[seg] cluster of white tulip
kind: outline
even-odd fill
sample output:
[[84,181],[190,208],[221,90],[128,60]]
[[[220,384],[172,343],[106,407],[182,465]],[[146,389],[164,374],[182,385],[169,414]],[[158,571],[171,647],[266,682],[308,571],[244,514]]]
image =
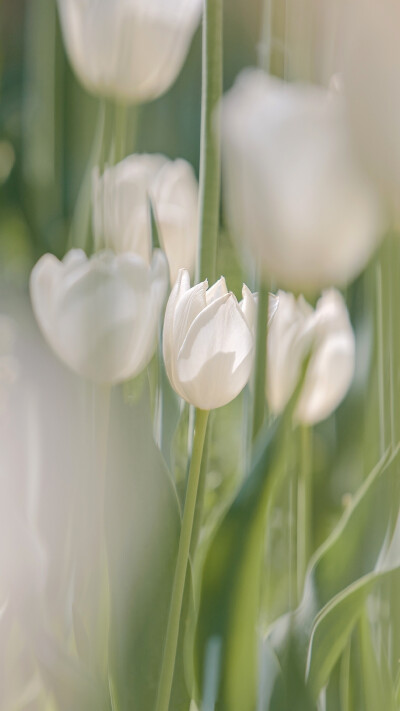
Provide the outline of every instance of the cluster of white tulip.
[[[282,411],[298,380],[304,355],[312,348],[312,356],[297,410],[297,419],[311,424],[328,416],[344,397],[353,378],[356,342],[343,298],[333,287],[346,285],[361,271],[378,244],[383,230],[383,216],[375,188],[358,163],[349,128],[344,92],[308,85],[290,84],[271,77],[260,70],[246,70],[223,100],[223,175],[227,216],[240,250],[247,249],[264,274],[286,289],[314,295],[327,288],[314,309],[301,297],[280,291],[270,313],[266,394],[272,413]],[[190,288],[198,242],[198,186],[191,166],[183,160],[171,161],[160,155],[131,155],[118,164],[93,173],[93,228],[96,253],[89,259],[81,250],[72,250],[61,263],[54,256],[44,255],[31,274],[31,296],[36,317],[47,340],[63,361],[82,376],[110,384],[135,376],[146,366],[154,353],[158,327],[168,287],[167,260],[172,290],[165,313],[163,352],[168,376],[178,395],[204,411],[225,405],[239,394],[250,378],[254,359],[257,298],[245,285],[240,304],[221,279],[209,289],[206,281]],[[118,13],[111,4],[77,0],[58,0],[67,53],[79,78],[91,92],[129,102],[154,98],[169,88],[181,67],[201,11],[201,0],[162,2],[158,0],[120,3]],[[152,252],[150,199],[157,219],[162,251]]]
[[198,220],[198,187],[192,166],[182,159],[171,161],[161,155],[131,155],[115,166],[106,168],[102,177],[95,168],[93,179],[93,222],[95,241],[98,248],[105,247],[112,249],[118,254],[131,252],[140,255],[148,264],[152,247],[150,214],[148,200],[151,199],[156,215],[161,245],[168,259],[171,284],[175,282],[179,269],[186,268],[193,274],[197,250]]

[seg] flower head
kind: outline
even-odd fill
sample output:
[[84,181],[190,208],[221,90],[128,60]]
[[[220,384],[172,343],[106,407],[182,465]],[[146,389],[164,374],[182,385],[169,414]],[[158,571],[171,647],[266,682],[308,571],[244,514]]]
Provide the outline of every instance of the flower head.
[[342,285],[353,279],[362,269],[375,248],[381,235],[381,215],[375,191],[355,160],[348,132],[342,95],[317,86],[289,84],[264,74],[261,70],[250,70],[242,74],[223,102],[223,157],[226,210],[238,243],[242,240],[265,273],[272,276],[279,285],[292,290],[309,292],[336,285]]
[[267,396],[271,410],[276,414],[282,411],[293,393],[301,373],[301,369],[304,359],[311,349],[311,357],[296,412],[296,418],[306,424],[313,424],[328,417],[336,408],[345,396],[353,378],[355,361],[355,339],[345,304],[340,293],[333,289],[325,292],[319,300],[315,310],[300,296],[297,300],[292,294],[279,291],[278,296],[278,305],[270,323],[268,335]]
[[79,79],[89,91],[95,94],[128,102],[140,102],[152,100],[164,93],[175,80],[183,64],[194,32],[199,22],[202,4],[201,0],[116,0],[58,0],[61,22],[65,44],[72,65]]
[[210,289],[206,280],[190,288],[190,278],[187,270],[180,270],[177,281],[171,293],[167,306],[164,325],[163,348],[166,370],[171,383],[180,396],[198,408],[208,410],[223,406],[235,398],[247,383],[252,369],[254,345],[254,325],[256,309],[256,300],[246,286],[243,287],[243,299],[239,304],[235,296],[228,291],[223,276]]
[[46,340],[63,362],[80,375],[101,383],[113,383],[125,380],[139,373],[148,363],[154,351],[159,321],[168,283],[166,259],[160,250],[155,251],[150,267],[134,253],[115,256],[112,252],[105,251],[88,258],[82,250],[75,249],[68,252],[62,263],[51,254],[44,255],[33,269],[30,281],[31,299],[36,318]]

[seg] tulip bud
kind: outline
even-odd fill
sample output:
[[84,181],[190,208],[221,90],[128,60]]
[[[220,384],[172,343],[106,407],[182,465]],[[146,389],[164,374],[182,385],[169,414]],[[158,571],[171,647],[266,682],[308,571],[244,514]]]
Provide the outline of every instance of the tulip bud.
[[167,91],[178,75],[186,57],[191,40],[200,19],[202,0],[112,0],[100,2],[96,0],[58,0],[62,30],[68,55],[75,72],[87,90],[97,95],[128,102],[142,102],[152,100]]
[[144,155],[131,155],[115,166],[107,168],[101,177],[96,168],[93,175],[93,225],[96,243],[111,248],[117,253],[134,252],[149,262],[151,251],[151,226],[149,208],[149,198],[151,198],[156,214],[161,244],[169,262],[171,283],[175,283],[179,268],[186,268],[193,274],[197,251],[198,233],[198,187],[194,172],[190,164],[181,159],[171,161],[160,155]]
[[190,279],[187,270],[180,270],[176,283],[172,291],[167,305],[164,324],[163,349],[166,371],[172,386],[180,396],[196,407],[205,410],[215,409],[228,403],[239,394],[248,381],[253,363],[254,341],[253,333],[256,313],[256,300],[247,287],[243,285],[243,299],[239,304],[233,294],[228,291],[223,277],[208,289],[208,283],[205,281],[190,288]]
[[381,232],[380,211],[375,193],[353,156],[346,125],[343,96],[317,86],[289,84],[271,77],[258,70],[250,70],[242,74],[223,102],[223,158],[226,207],[229,221],[238,240],[245,240],[250,251],[264,272],[282,285],[294,290],[309,292],[330,286],[344,284],[353,279],[366,263],[376,246]]
[[297,299],[291,293],[278,292],[278,305],[270,323],[268,334],[267,396],[271,410],[275,413],[281,412],[292,395],[301,374],[302,365],[311,348],[312,353],[296,412],[296,418],[306,424],[313,424],[326,418],[335,410],[346,394],[353,378],[355,362],[355,339],[344,300],[339,292],[332,289],[324,293],[317,303],[315,311],[301,296]]
[[168,280],[166,259],[160,250],[155,251],[150,267],[135,254],[115,255],[107,251],[96,254],[88,259],[83,250],[70,250],[61,263],[51,254],[44,255],[33,269],[30,281],[31,300],[36,318],[46,340],[63,362],[79,374],[99,383],[113,383],[125,380],[136,375],[146,366],[154,352],[160,315],[166,293]]

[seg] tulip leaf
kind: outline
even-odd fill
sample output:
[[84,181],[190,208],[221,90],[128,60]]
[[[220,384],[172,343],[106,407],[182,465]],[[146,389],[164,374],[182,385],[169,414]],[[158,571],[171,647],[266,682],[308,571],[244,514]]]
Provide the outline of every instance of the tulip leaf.
[[[109,568],[111,606],[109,659],[112,693],[119,711],[154,711],[156,701],[180,532],[180,512],[176,492],[161,455],[153,440],[148,391],[144,387],[134,401],[124,401],[120,389],[115,390],[112,397],[106,493],[106,533]],[[185,682],[183,646],[185,629],[184,622],[181,626],[178,654],[170,709],[176,711],[188,711],[190,700]],[[186,607],[190,602],[190,587],[188,583],[186,591]]]
[[307,703],[304,708],[315,708],[316,699],[348,642],[350,636],[364,608],[366,599],[376,584],[397,573],[400,565],[400,526],[397,518],[400,499],[398,476],[399,454],[398,450],[391,456],[385,455],[361,488],[350,509],[346,512],[328,540],[316,553],[307,572],[303,600],[296,611],[283,617],[274,624],[269,635],[269,639],[280,662],[286,689],[286,706],[269,705],[267,711],[284,711],[292,709],[302,694]]
[[376,709],[385,709],[385,711],[396,711],[395,693],[386,655],[384,649],[380,649],[380,658],[379,663],[373,641],[371,628],[366,609],[364,609],[355,631],[355,635],[358,639],[359,647],[357,651],[359,662],[361,669],[361,687],[364,693],[364,706],[366,711],[376,711]]
[[262,444],[256,453],[251,471],[218,528],[207,553],[204,566],[195,644],[195,670],[199,690],[208,685],[205,676],[206,660],[211,644],[219,643],[219,674],[215,708],[219,711],[253,711],[256,698],[257,634],[261,566],[264,536],[266,510],[282,442],[283,432],[288,419],[282,415],[260,438]]

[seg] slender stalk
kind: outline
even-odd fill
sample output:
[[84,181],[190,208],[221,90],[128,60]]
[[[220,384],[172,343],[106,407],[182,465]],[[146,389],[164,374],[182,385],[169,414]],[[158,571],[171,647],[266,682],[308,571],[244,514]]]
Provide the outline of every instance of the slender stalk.
[[203,518],[203,514],[206,488],[206,482],[208,466],[209,445],[210,441],[210,434],[212,430],[213,418],[210,418],[204,444],[202,461],[201,466],[198,489],[196,505],[194,517],[190,554],[191,559],[193,559],[195,554],[200,536]]
[[105,100],[102,100],[100,109],[101,109],[103,118],[102,131],[100,138],[100,145],[98,154],[94,155],[93,165],[97,164],[101,173],[103,173],[105,167],[110,161],[110,155],[112,142],[113,126],[113,104]]
[[222,78],[223,74],[222,55],[222,30],[223,0],[205,0],[203,26],[202,106],[201,129],[200,182],[199,213],[199,247],[196,278],[197,282],[208,278],[211,284],[215,281],[216,273],[216,261],[219,226],[221,167],[220,146],[220,120],[217,112],[222,92]]
[[297,583],[298,599],[301,599],[307,565],[311,555],[312,549],[312,437],[312,430],[310,427],[303,425],[300,430],[300,468],[298,480],[297,525]]
[[98,165],[101,172],[107,160],[108,156],[110,136],[110,123],[109,108],[103,99],[99,104],[97,124],[90,155],[88,161],[76,203],[71,225],[69,237],[69,248],[79,246],[83,248],[88,248],[90,239],[91,205],[92,173],[94,167]]
[[384,318],[383,309],[382,268],[380,262],[377,266],[376,275],[377,330],[377,346],[378,352],[377,356],[378,364],[378,387],[379,409],[379,424],[380,446],[380,455],[382,456],[386,446],[386,432],[385,409],[385,370],[384,347],[384,335],[383,322]]
[[204,443],[209,412],[196,409],[195,429],[192,455],[189,472],[177,560],[173,585],[168,623],[159,685],[156,711],[168,711],[172,687],[180,624],[182,606],[186,576],[187,572],[194,519]]
[[261,34],[258,52],[258,64],[264,71],[269,72],[270,68],[271,45],[272,41],[272,17],[273,15],[272,0],[264,0],[262,15]]
[[126,106],[122,104],[115,104],[115,123],[114,146],[114,163],[120,162],[126,155],[128,121],[128,110]]
[[254,384],[253,418],[252,433],[253,442],[262,426],[265,416],[265,390],[266,380],[267,346],[268,316],[269,293],[265,284],[261,280],[258,295],[257,324]]

